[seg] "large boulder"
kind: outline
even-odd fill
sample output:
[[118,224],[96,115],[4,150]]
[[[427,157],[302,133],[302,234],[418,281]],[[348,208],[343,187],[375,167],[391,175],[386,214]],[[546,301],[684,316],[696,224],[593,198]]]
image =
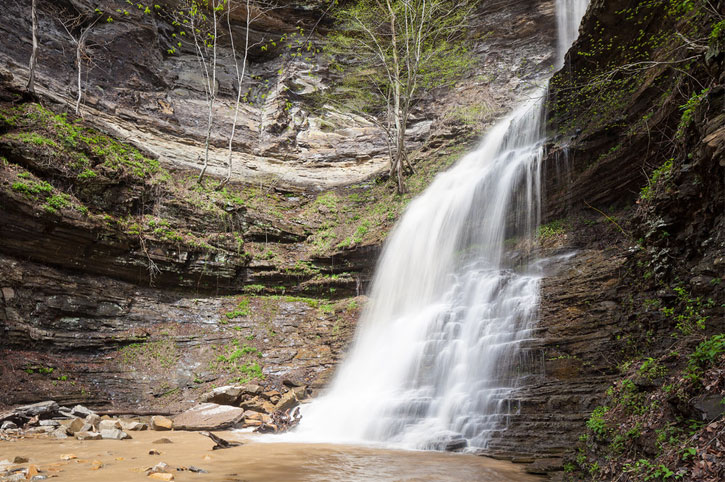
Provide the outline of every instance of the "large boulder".
[[244,392],[244,386],[237,386],[229,385],[216,388],[202,395],[199,400],[203,403],[213,403],[223,405],[236,405]]
[[217,430],[231,427],[237,425],[243,420],[244,410],[241,408],[211,403],[202,403],[176,416],[173,420],[175,428],[185,430]]
[[0,413],[0,423],[9,420],[17,423],[24,424],[32,418],[37,416],[38,418],[43,419],[51,418],[59,413],[59,405],[54,401],[47,401],[18,407],[12,410]]

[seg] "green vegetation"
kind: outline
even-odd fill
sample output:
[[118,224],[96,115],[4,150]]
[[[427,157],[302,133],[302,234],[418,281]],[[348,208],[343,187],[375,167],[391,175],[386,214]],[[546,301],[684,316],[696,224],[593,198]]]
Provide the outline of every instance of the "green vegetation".
[[251,313],[250,304],[250,300],[244,297],[238,304],[235,310],[225,313],[226,318],[230,320],[236,318],[249,316]]
[[719,334],[711,337],[700,343],[689,357],[686,373],[685,377],[692,381],[698,381],[700,378],[700,373],[718,360],[725,352],[725,334]]
[[695,111],[709,92],[709,87],[699,92],[693,92],[691,96],[685,104],[679,107],[683,112],[677,130],[676,137],[680,137],[684,136],[684,131],[692,122]]
[[713,301],[709,300],[705,301],[700,297],[693,298],[684,287],[678,286],[673,289],[677,296],[677,306],[673,307],[662,307],[661,312],[666,316],[676,321],[676,328],[678,332],[673,334],[674,337],[680,334],[685,336],[690,335],[696,331],[705,329],[705,324],[709,317],[705,313],[706,308],[713,306]]
[[641,199],[646,200],[650,199],[658,182],[666,182],[671,175],[673,163],[673,159],[669,159],[658,168],[654,170],[648,180],[648,184],[641,189],[640,196]]
[[170,368],[176,365],[180,355],[174,341],[167,339],[156,341],[130,344],[120,349],[118,352],[120,362],[126,365],[132,365],[137,367],[141,367],[150,362],[156,363],[163,368]]
[[604,414],[610,409],[606,406],[600,406],[595,409],[590,416],[585,425],[596,435],[602,437],[606,435],[608,428],[606,422],[604,418]]
[[53,187],[46,181],[35,181],[29,180],[27,181],[16,181],[11,186],[14,191],[20,192],[33,199],[38,197],[35,195],[43,194],[43,195],[51,193],[53,191]]
[[135,148],[119,142],[91,128],[84,126],[81,118],[70,122],[65,114],[56,114],[38,104],[23,104],[15,107],[7,107],[0,109],[0,124],[20,132],[11,132],[0,137],[6,141],[16,140],[46,149],[52,158],[63,159],[67,161],[56,163],[69,171],[68,173],[85,180],[99,174],[93,170],[102,167],[107,176],[131,175],[141,178],[148,178],[156,174],[168,180],[168,174],[161,169],[157,161],[147,158]]
[[[461,75],[469,70],[474,58],[466,49],[460,27],[466,22],[472,6],[443,0],[433,0],[426,2],[407,2],[395,0],[384,3],[366,0],[341,4],[335,12],[339,27],[330,37],[327,51],[330,55],[332,68],[344,73],[340,84],[321,94],[320,105],[332,103],[343,109],[368,117],[388,113],[381,130],[390,147],[390,173],[396,182],[398,194],[406,191],[403,181],[404,172],[410,168],[404,134],[414,100],[422,94],[435,88],[452,86]],[[345,67],[338,63],[338,59],[350,57],[357,61]]]
[[555,237],[564,234],[567,228],[567,224],[565,220],[560,219],[558,220],[554,220],[544,225],[540,225],[537,232],[537,236],[542,239],[546,239]]
[[216,371],[223,371],[233,376],[236,381],[243,383],[256,379],[261,380],[265,378],[262,368],[256,360],[263,357],[262,352],[257,348],[244,344],[240,347],[239,340],[234,339],[230,345],[215,347],[215,350],[222,352],[210,363],[210,369]]

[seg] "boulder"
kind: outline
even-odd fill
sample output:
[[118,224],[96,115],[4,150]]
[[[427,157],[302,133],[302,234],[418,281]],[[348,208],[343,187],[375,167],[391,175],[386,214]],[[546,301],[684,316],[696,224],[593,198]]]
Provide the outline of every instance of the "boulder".
[[90,415],[95,414],[93,411],[81,405],[77,405],[71,409],[71,411],[72,415],[77,417],[84,418],[85,418]]
[[271,390],[262,393],[262,396],[270,401],[270,403],[276,404],[278,402],[281,397],[281,393],[275,390]]
[[85,417],[85,422],[94,427],[95,428],[97,428],[101,420],[100,416],[96,415],[98,414],[93,413]]
[[121,422],[121,428],[125,431],[136,431],[147,430],[148,428],[147,424],[136,421],[131,421],[129,422]]
[[69,436],[66,428],[64,427],[60,427],[50,433],[50,436],[57,439],[64,439],[69,438]]
[[151,429],[159,431],[167,430],[171,430],[173,427],[173,421],[163,416],[157,416],[159,415],[151,417]]
[[109,439],[120,440],[131,439],[131,436],[125,432],[116,428],[112,428],[108,429],[101,429],[99,433],[103,439]]
[[22,406],[6,412],[0,413],[0,422],[9,421],[7,420],[17,423],[27,423],[31,418],[36,417],[40,419],[47,419],[59,414],[59,405],[54,401],[46,401],[33,404]]
[[281,396],[280,400],[275,407],[275,411],[285,411],[295,407],[299,404],[299,402],[293,390],[290,390]]
[[56,420],[41,420],[39,423],[40,426],[51,427],[58,427],[60,424],[60,422]]
[[115,429],[120,430],[122,429],[122,426],[119,420],[101,420],[98,425],[98,431],[111,430]]
[[176,416],[173,421],[175,428],[186,430],[217,430],[230,427],[238,424],[243,420],[244,410],[241,408],[211,403],[202,403]]
[[88,429],[88,425],[83,419],[77,418],[73,418],[70,422],[66,427],[69,433],[73,434],[78,432],[85,431],[92,431]]
[[90,432],[85,431],[83,432],[79,432],[75,433],[75,438],[79,440],[99,440],[103,438],[101,434],[100,433]]
[[3,422],[1,426],[0,425],[0,429],[5,430],[13,429],[17,429],[18,428],[17,424],[13,422],[8,420],[8,421]]
[[282,383],[285,387],[289,388],[293,388],[302,387],[304,384],[297,380],[289,379],[283,379]]
[[236,405],[239,401],[245,392],[245,386],[236,386],[230,385],[216,388],[209,392],[204,394],[200,397],[199,401],[203,403],[207,402],[210,403],[214,403],[224,405]]
[[251,399],[243,402],[242,401],[241,406],[244,410],[248,410],[265,413],[273,413],[275,410],[275,405],[268,401],[260,397],[255,397]]
[[290,390],[294,393],[296,398],[301,401],[302,400],[306,399],[308,396],[307,389],[304,385],[299,387],[295,387]]

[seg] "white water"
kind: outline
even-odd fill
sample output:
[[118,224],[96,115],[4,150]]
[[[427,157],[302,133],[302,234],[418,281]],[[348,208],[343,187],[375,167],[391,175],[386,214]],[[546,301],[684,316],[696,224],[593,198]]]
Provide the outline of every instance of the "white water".
[[[543,144],[542,115],[546,88],[541,88],[531,94],[532,99],[492,128],[479,147],[437,178],[428,189],[411,203],[386,244],[371,289],[369,303],[360,320],[358,332],[348,357],[337,373],[328,393],[306,408],[295,438],[332,442],[378,442],[412,448],[439,449],[452,440],[466,439],[469,447],[485,448],[492,433],[505,427],[508,415],[518,409],[509,405],[512,393],[522,381],[516,373],[530,363],[521,343],[531,338],[537,310],[540,273],[531,265],[519,262],[515,269],[505,241],[530,239],[539,221]],[[574,38],[587,3],[583,0],[557,0],[557,19],[560,35],[559,60]]]

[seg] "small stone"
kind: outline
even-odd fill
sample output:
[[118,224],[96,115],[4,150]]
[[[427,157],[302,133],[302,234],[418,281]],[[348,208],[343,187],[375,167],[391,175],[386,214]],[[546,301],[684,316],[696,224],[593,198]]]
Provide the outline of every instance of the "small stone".
[[207,473],[209,472],[205,470],[194,466],[189,466],[188,470],[194,473]]
[[15,464],[19,464],[26,463],[29,461],[29,458],[24,456],[17,456],[13,459],[13,463]]
[[1,290],[6,303],[13,299],[15,295],[13,288],[9,287],[3,287]]
[[173,481],[174,479],[174,475],[170,473],[152,473],[147,476],[152,479],[166,481]]
[[164,462],[159,462],[153,467],[151,468],[146,472],[151,473],[165,473],[169,471],[169,465]]
[[151,442],[154,444],[168,444],[173,443],[170,439],[166,438],[161,438]]
[[98,431],[111,430],[116,429],[120,430],[122,427],[120,421],[116,420],[101,420],[98,425]]
[[61,423],[56,420],[41,420],[39,423],[40,426],[55,427],[59,426],[60,424]]
[[153,449],[148,452],[149,455],[162,455],[160,454],[162,453],[157,450]]
[[91,462],[91,470],[97,470],[101,469],[104,465],[101,461],[97,460],[93,460],[95,461]]
[[61,456],[60,454],[60,459],[63,460],[67,461],[70,460],[77,459],[77,456],[74,454],[62,454]]
[[79,432],[75,433],[75,438],[79,440],[99,440],[103,438],[101,434],[99,433],[89,432],[85,431],[83,432]]
[[36,465],[30,464],[27,469],[26,476],[27,479],[31,479],[35,476],[39,475],[39,471]]
[[151,429],[159,431],[162,430],[171,430],[173,427],[173,422],[169,419],[163,416],[153,416],[151,419]]

